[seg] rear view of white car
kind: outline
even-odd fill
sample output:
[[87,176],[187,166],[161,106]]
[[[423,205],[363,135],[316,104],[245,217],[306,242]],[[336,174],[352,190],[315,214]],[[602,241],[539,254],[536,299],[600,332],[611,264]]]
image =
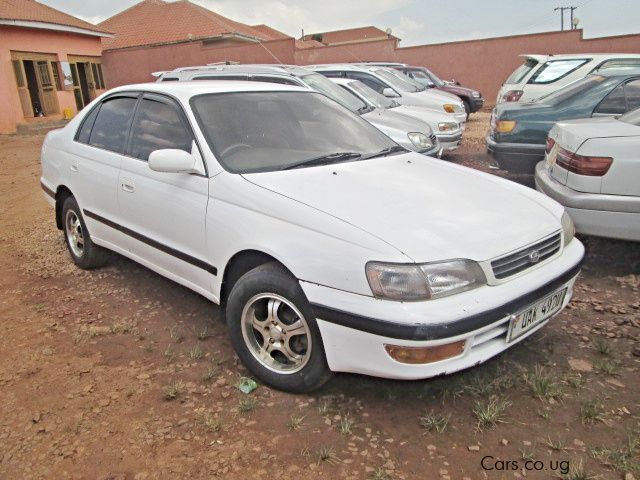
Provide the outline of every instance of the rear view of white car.
[[567,121],[556,124],[550,132],[545,160],[537,165],[535,179],[537,188],[564,205],[574,221],[578,232],[590,235],[636,241],[640,240],[640,108],[617,118],[601,118]]
[[571,83],[599,70],[610,68],[620,69],[625,67],[636,68],[640,67],[640,54],[572,54],[570,55],[520,55],[526,60],[505,81],[498,94],[496,103],[507,102],[527,102],[551,93]]

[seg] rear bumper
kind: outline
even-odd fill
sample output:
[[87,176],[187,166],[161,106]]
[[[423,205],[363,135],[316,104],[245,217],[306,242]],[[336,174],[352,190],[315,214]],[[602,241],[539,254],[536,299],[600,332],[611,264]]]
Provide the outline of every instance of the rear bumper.
[[535,181],[536,189],[550,197],[566,207],[567,211],[573,220],[577,231],[582,234],[633,241],[640,241],[640,197],[586,193],[576,191],[556,181],[551,175],[543,162],[539,162],[535,169]]
[[535,165],[544,158],[546,145],[542,144],[509,143],[497,142],[488,134],[485,138],[489,155],[493,158],[501,169],[518,173],[525,173],[533,175],[535,170]]

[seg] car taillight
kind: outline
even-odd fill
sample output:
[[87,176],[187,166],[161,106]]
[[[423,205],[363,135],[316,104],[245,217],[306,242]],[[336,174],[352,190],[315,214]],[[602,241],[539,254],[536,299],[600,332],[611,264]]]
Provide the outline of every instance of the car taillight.
[[548,137],[546,141],[546,153],[549,153],[552,149],[556,142],[555,141],[555,140],[550,137]]
[[524,92],[521,90],[511,90],[507,92],[503,95],[503,100],[507,102],[515,102],[519,101],[522,96]]
[[580,155],[569,151],[563,148],[559,148],[557,153],[556,164],[561,167],[566,169],[570,172],[580,175],[589,176],[602,176],[606,174],[614,159],[610,157],[596,157]]

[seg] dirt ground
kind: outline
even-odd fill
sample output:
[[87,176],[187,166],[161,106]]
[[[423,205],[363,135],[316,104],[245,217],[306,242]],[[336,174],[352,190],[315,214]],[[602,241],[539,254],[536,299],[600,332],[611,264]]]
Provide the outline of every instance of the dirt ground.
[[[248,373],[238,362],[228,340],[220,309],[201,297],[124,258],[115,257],[108,267],[87,273],[73,266],[39,186],[39,151],[42,135],[0,137],[0,462],[0,479],[76,479],[125,480],[201,478],[258,479],[320,478],[345,479],[510,479],[515,478],[640,479],[640,244],[585,238],[588,255],[571,305],[547,326],[497,359],[462,373],[427,381],[397,382],[340,373],[320,391],[310,395],[291,395],[260,386],[247,396],[236,387]],[[447,160],[491,171],[482,140],[489,115],[473,115],[462,148]]]

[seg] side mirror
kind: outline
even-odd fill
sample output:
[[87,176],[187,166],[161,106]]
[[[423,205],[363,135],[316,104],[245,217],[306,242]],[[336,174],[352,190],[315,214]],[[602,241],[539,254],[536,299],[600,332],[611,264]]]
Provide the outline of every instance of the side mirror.
[[382,93],[385,97],[392,98],[396,98],[400,96],[392,89],[393,88],[387,87],[383,89]]
[[191,153],[178,149],[161,149],[153,151],[149,156],[148,161],[149,168],[155,171],[169,173],[197,173],[196,163],[196,159]]

